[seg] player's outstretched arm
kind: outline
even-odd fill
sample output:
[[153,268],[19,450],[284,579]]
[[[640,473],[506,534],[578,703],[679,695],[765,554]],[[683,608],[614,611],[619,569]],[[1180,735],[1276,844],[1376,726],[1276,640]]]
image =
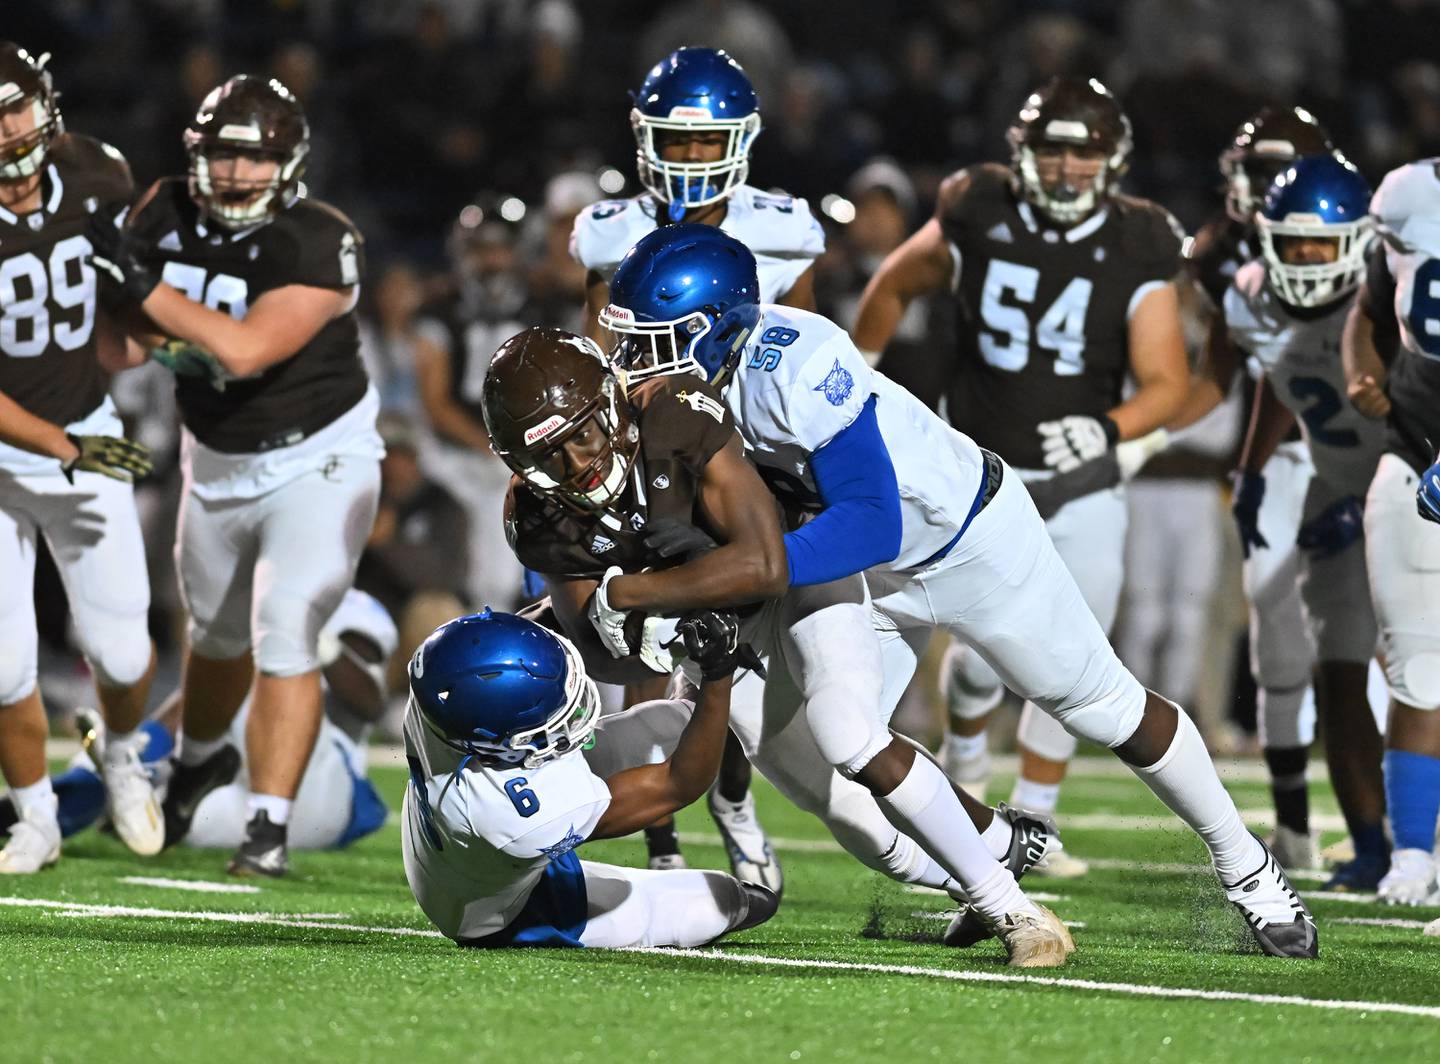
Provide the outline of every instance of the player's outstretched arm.
[[874,365],[894,334],[910,302],[917,297],[948,289],[955,268],[949,244],[937,219],[932,218],[902,244],[888,255],[862,293],[852,334],[854,342],[870,364]]
[[697,800],[711,786],[718,771],[728,729],[732,675],[739,662],[738,623],[733,615],[709,612],[687,617],[680,625],[688,656],[701,665],[702,681],[694,713],[681,735],[670,758],[660,764],[640,766],[616,774],[607,781],[613,799],[589,838],[619,837],[641,829]]
[[608,604],[615,609],[673,613],[683,609],[729,607],[780,597],[790,584],[786,552],[773,497],[755,470],[745,458],[739,436],[734,436],[709,459],[701,474],[698,497],[700,508],[722,545],[672,569],[617,576],[607,586]]
[[590,676],[600,682],[622,685],[655,679],[656,671],[647,666],[638,653],[619,657],[613,655],[587,616],[587,609],[599,585],[599,581],[586,579],[568,579],[545,576],[546,586],[555,618],[566,636],[578,649]]

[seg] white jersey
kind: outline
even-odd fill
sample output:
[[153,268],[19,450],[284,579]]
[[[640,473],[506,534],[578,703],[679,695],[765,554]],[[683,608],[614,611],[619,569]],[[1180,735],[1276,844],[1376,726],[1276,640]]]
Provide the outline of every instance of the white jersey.
[[1396,284],[1394,309],[1405,348],[1424,357],[1440,360],[1440,159],[1427,159],[1404,165],[1388,173],[1372,199],[1371,214],[1376,218],[1385,238],[1386,262]]
[[[764,193],[748,185],[739,185],[727,200],[726,216],[718,228],[745,244],[756,257],[762,302],[774,302],[784,296],[824,250],[824,233],[804,199],[781,194]],[[602,201],[585,209],[576,217],[570,243],[572,258],[609,281],[628,249],[657,227],[657,211],[664,209],[649,193],[627,199]]]
[[908,569],[929,560],[957,535],[970,512],[981,484],[983,461],[979,446],[940,419],[909,392],[869,367],[844,330],[820,314],[767,304],[724,395],[751,460],[776,495],[792,510],[816,512],[822,508],[808,458],[856,420],[871,396],[875,396],[877,422],[897,475],[902,513],[902,543],[899,556],[879,569]]
[[412,706],[404,720],[404,740],[411,776],[404,800],[403,849],[406,877],[422,910],[443,933],[458,940],[498,933],[517,917],[549,863],[564,857],[588,838],[610,803],[610,790],[578,751],[533,768],[483,768],[472,761],[464,771],[456,772],[464,756],[442,743],[423,724]]
[[1340,494],[1364,498],[1385,444],[1385,423],[1365,417],[1346,399],[1346,381],[1340,353],[1341,338],[1350,300],[1338,300],[1327,313],[1301,317],[1285,306],[1268,287],[1264,263],[1257,260],[1242,266],[1224,297],[1223,310],[1230,337],[1241,349],[1259,362],[1279,400],[1298,418],[1318,476]]

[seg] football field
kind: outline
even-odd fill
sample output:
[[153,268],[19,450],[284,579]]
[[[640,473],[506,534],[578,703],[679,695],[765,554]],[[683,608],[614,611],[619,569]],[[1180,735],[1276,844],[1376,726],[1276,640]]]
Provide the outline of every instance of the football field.
[[[1315,963],[1261,957],[1203,861],[1202,849],[1135,780],[1107,760],[1081,759],[1061,800],[1068,849],[1096,861],[1088,878],[1026,881],[1027,887],[1072,925],[1079,949],[1065,968],[1028,975],[1007,969],[996,941],[961,952],[938,944],[948,899],[891,883],[843,855],[818,824],[760,785],[761,814],[786,864],[786,899],[775,919],[709,950],[630,952],[459,950],[428,927],[404,884],[397,821],[345,852],[292,853],[292,878],[278,882],[233,881],[223,874],[224,854],[182,850],[143,862],[95,831],[71,839],[57,868],[0,883],[0,1061],[379,1061],[383,1060],[696,1061],[1156,1061],[1299,1062],[1424,1059],[1440,1044],[1440,939],[1421,934],[1440,909],[1396,911],[1362,896],[1323,896],[1317,876],[1296,876],[1320,924],[1322,955]],[[691,864],[724,867],[724,855],[702,807],[681,814]],[[1230,768],[1226,783],[1258,828],[1268,799],[1256,764]],[[644,861],[639,838],[586,846],[581,856],[627,863]],[[1311,786],[1327,843],[1341,837],[1333,801],[1321,782]],[[394,766],[373,773],[396,809],[406,777]],[[1008,791],[1009,779],[997,775],[991,797]]]

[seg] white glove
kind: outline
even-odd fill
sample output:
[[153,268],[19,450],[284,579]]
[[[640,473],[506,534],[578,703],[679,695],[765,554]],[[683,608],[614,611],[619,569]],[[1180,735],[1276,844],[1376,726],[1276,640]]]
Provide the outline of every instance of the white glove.
[[643,624],[640,647],[638,652],[642,662],[653,671],[665,675],[671,674],[685,659],[686,655],[683,640],[677,637],[678,617],[655,616],[646,618]]
[[1122,481],[1128,481],[1136,475],[1148,460],[1165,449],[1169,442],[1168,432],[1162,426],[1139,438],[1118,443],[1115,448],[1115,457]]
[[607,648],[616,659],[626,657],[630,652],[624,632],[628,611],[614,609],[609,604],[607,595],[608,583],[624,572],[619,566],[611,566],[605,573],[591,600],[588,610],[589,619]]
[[1107,417],[1108,426],[1100,420],[1088,416],[1072,415],[1059,420],[1040,423],[1038,428],[1042,441],[1045,464],[1061,473],[1069,472],[1085,462],[1101,456],[1110,448],[1114,434],[1118,436],[1118,428]]

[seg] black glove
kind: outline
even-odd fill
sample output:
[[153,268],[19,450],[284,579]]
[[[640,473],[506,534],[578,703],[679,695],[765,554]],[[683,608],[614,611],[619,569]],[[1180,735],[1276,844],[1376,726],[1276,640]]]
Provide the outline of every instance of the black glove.
[[92,217],[88,234],[93,249],[87,260],[97,271],[100,302],[108,309],[129,302],[137,305],[143,302],[160,282],[160,275],[144,261],[138,240],[124,226],[126,212],[114,215],[98,210]]
[[748,668],[765,677],[765,669],[758,655],[750,645],[739,643],[739,625],[735,612],[706,610],[687,614],[677,623],[677,638],[683,640],[687,657],[699,667],[703,680],[710,681],[729,677],[739,668]]
[[701,529],[682,520],[674,518],[662,518],[649,525],[643,541],[647,549],[657,553],[664,559],[678,558],[683,562],[716,548],[717,544],[712,537]]
[[1268,543],[1258,528],[1258,512],[1265,493],[1265,480],[1262,474],[1239,470],[1234,473],[1234,496],[1231,509],[1236,522],[1242,547],[1243,556],[1248,559],[1252,550],[1258,548],[1268,548]]
[[96,472],[127,483],[148,474],[154,469],[149,449],[142,444],[124,438],[105,436],[77,436],[67,434],[67,438],[79,449],[77,456],[61,465],[62,472],[72,484],[75,470]]

